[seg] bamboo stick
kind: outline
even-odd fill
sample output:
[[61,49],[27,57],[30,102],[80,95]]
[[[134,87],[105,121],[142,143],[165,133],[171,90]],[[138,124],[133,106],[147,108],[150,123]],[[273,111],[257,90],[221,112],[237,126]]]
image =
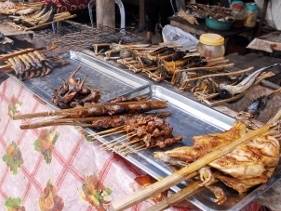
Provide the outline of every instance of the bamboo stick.
[[152,195],[159,193],[177,184],[186,179],[186,176],[193,173],[197,171],[211,162],[229,153],[234,150],[238,146],[247,142],[258,136],[264,135],[266,133],[273,127],[267,124],[257,130],[251,131],[246,134],[242,137],[236,140],[229,144],[218,147],[213,151],[209,153],[187,166],[177,171],[173,174],[167,177],[160,181],[155,183],[136,193],[128,197],[113,204],[113,210],[120,211],[130,207],[135,204],[148,198]]
[[201,183],[203,182],[199,181],[194,181],[190,183],[189,183],[187,187],[176,193],[172,196],[151,207],[146,210],[149,211],[161,211],[175,204],[176,203],[183,201],[186,198],[201,188],[202,188]]
[[0,61],[4,61],[12,57],[13,57],[23,54],[35,51],[36,50],[42,50],[45,48],[35,48],[37,49],[32,48],[28,48],[26,49],[25,49],[13,52],[6,54],[0,55]]
[[36,25],[37,26],[30,27],[26,29],[26,30],[30,31],[28,30],[33,30],[46,26],[51,25],[51,24],[56,22],[63,21],[76,17],[76,14],[66,17],[60,18],[57,18],[57,19],[50,22],[48,22]]
[[[23,114],[18,114],[13,117],[14,120],[27,119],[35,118],[40,117],[59,116],[76,115],[80,113],[81,112],[86,112],[90,110],[88,109],[97,109],[104,108],[108,106],[114,106],[131,105],[129,106],[139,105],[143,103],[146,103],[154,107],[148,110],[154,110],[164,108],[168,105],[166,101],[158,100],[140,100],[138,101],[128,101],[116,103],[108,103],[91,105],[82,107],[67,109],[51,111],[35,113]],[[107,109],[103,109],[101,110],[105,110]],[[106,111],[102,111],[103,113]],[[104,115],[100,115],[98,116],[102,116]]]
[[219,77],[230,76],[239,75],[243,73],[248,72],[254,69],[252,68],[254,67],[251,67],[241,70],[233,72],[224,73],[210,74],[197,77],[191,78],[186,80],[185,82],[189,82],[197,80],[206,79],[204,78]]
[[194,71],[204,70],[208,71],[221,70],[219,69],[229,68],[234,66],[234,63],[229,63],[231,64],[218,65],[209,67],[205,66],[201,67],[196,67],[184,69],[178,71],[177,73],[181,72]]

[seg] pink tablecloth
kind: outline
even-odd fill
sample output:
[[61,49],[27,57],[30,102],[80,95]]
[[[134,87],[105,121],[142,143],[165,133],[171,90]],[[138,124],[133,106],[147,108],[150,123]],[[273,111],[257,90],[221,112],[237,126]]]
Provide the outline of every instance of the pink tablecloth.
[[[9,208],[24,208],[28,211],[42,210],[47,211],[58,211],[63,209],[68,211],[97,210],[103,210],[107,201],[115,201],[129,195],[138,188],[135,178],[143,173],[138,170],[118,156],[104,151],[99,148],[97,144],[92,144],[86,141],[76,128],[65,126],[34,130],[20,130],[19,127],[22,121],[16,121],[11,118],[15,113],[28,113],[42,111],[46,111],[48,107],[37,100],[33,97],[32,93],[22,86],[18,85],[13,79],[7,79],[0,87],[0,190],[0,210],[4,210],[4,207]],[[132,208],[132,210],[146,210],[147,207],[152,205],[152,201],[147,201]],[[253,206],[250,210],[258,210],[258,206]]]

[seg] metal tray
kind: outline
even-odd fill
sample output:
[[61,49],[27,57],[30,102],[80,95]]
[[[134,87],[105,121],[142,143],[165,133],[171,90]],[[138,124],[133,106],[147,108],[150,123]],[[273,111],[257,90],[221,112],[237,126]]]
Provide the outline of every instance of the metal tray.
[[[199,135],[230,129],[235,120],[219,112],[165,88],[157,85],[149,85],[139,89],[136,91],[126,95],[126,96],[133,97],[141,95],[148,95],[153,99],[160,99],[168,101],[168,106],[167,110],[173,114],[167,119],[174,129],[174,134],[181,135],[184,137],[183,143],[178,145],[192,145],[192,136]],[[275,177],[274,175],[267,184],[258,187],[250,192],[246,195],[239,195],[234,191],[220,183],[218,185],[223,187],[228,198],[227,202],[222,205],[218,205],[212,201],[213,196],[210,192],[203,188],[197,192],[191,197],[187,199],[190,203],[203,210],[240,210],[267,190],[281,177],[281,171],[278,167]],[[121,155],[121,156],[156,179],[159,179],[171,174],[174,170],[161,161],[154,158],[153,153],[160,150],[147,150],[126,156]],[[115,136],[106,139],[102,138],[97,138],[100,142],[105,143],[117,137]],[[183,188],[184,182],[178,186],[172,187],[171,189],[176,192]],[[89,133],[94,133],[90,130],[88,130]]]
[[69,57],[68,59],[69,65],[59,68],[55,69],[50,75],[21,82],[34,93],[45,101],[50,104],[52,95],[55,88],[59,86],[62,82],[62,81],[67,79],[70,74],[77,68],[75,67],[81,66],[80,70],[77,74],[77,76],[86,79],[86,84],[93,88],[98,88],[101,92],[101,101],[106,101],[127,93],[132,91],[137,88],[144,86],[148,84],[148,82],[140,79],[135,76],[116,69],[112,71],[113,67],[106,66],[105,64],[100,63],[93,58],[85,54],[78,52],[70,51]]
[[[147,94],[152,98],[167,100],[169,103],[168,110],[173,114],[168,120],[174,129],[175,134],[184,136],[184,145],[192,145],[191,139],[194,135],[203,134],[207,134],[212,132],[225,130],[230,128],[234,122],[234,119],[197,102],[187,97],[172,91],[162,86],[153,85],[139,77],[121,70],[119,68],[109,65],[81,52],[75,52],[71,51],[69,59],[70,65],[55,71],[50,75],[46,77],[23,82],[25,86],[49,104],[51,105],[50,100],[54,87],[57,87],[61,81],[66,79],[69,74],[80,64],[82,67],[78,75],[82,77],[87,77],[87,83],[101,90],[104,102],[105,101],[121,95],[132,97],[140,95]],[[239,210],[256,198],[274,184],[281,175],[281,171],[278,170],[276,176],[272,177],[269,182],[265,185],[260,186],[245,196],[239,196],[232,191],[227,192],[229,200],[223,206],[219,206],[212,202],[211,197],[207,191],[200,191],[187,200],[202,210]],[[126,156],[124,158],[150,175],[157,179],[164,177],[172,173],[172,169],[161,161],[154,159],[152,155],[154,151],[153,149]],[[101,142],[108,142],[110,139],[97,138]],[[171,189],[178,192],[181,187],[175,186]],[[85,129],[89,133],[95,133],[91,129]]]

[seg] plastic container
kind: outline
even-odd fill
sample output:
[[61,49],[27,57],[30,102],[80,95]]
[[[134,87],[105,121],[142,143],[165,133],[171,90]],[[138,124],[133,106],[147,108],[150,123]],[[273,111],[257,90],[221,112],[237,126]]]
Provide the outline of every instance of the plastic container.
[[234,22],[233,27],[238,28],[242,27],[244,26],[245,12],[245,5],[243,1],[237,0],[232,2],[230,7],[231,9],[231,13],[234,18],[235,21]]
[[216,19],[210,17],[206,17],[205,21],[205,25],[206,24],[208,28],[222,31],[226,31],[231,29],[232,23],[233,22],[227,21],[220,21]]
[[198,50],[201,56],[209,58],[214,58],[223,57],[225,53],[224,40],[224,38],[218,34],[206,33],[207,34],[202,34],[200,37],[198,46]]
[[245,8],[246,12],[245,16],[244,25],[245,27],[252,28],[256,26],[257,17],[258,15],[258,9],[256,3],[247,3],[246,6],[246,10]]

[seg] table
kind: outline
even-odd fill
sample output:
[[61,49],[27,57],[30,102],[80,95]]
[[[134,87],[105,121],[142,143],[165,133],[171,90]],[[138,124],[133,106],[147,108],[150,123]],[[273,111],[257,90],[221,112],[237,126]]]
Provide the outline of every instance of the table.
[[[12,120],[12,116],[19,112],[23,113],[45,111],[49,109],[48,106],[37,100],[32,93],[23,86],[18,84],[16,80],[9,78],[0,85],[0,112],[1,116],[0,123],[0,207],[4,209],[5,205],[17,207],[22,206],[27,210],[53,210],[45,207],[52,207],[52,202],[60,211],[62,207],[66,210],[70,211],[85,210],[104,210],[107,205],[100,199],[100,193],[102,193],[114,201],[129,195],[139,188],[138,184],[135,182],[135,178],[144,174],[140,171],[115,154],[106,152],[96,143],[88,143],[76,128],[68,126],[64,127],[56,127],[34,130],[20,130],[19,128],[21,121]],[[145,210],[154,203],[152,201],[148,201],[135,206],[130,210]],[[93,198],[83,192],[83,188],[89,192],[93,193]],[[176,210],[173,207],[169,210]],[[100,202],[100,206],[96,205]]]

